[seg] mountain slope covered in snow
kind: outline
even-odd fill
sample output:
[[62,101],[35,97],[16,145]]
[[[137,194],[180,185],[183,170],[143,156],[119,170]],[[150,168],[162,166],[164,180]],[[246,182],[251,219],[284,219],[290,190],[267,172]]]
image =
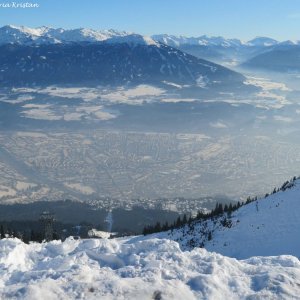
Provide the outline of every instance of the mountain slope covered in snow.
[[187,225],[180,229],[157,235],[164,238],[170,238],[178,241],[183,249],[191,249],[195,246],[201,246],[210,251],[215,251],[224,255],[241,259],[248,258],[252,256],[269,256],[286,254],[300,257],[300,239],[298,238],[300,225],[300,180],[298,179],[289,183],[290,188],[283,187],[283,189],[265,198],[260,199],[243,206],[230,214],[225,213],[218,217],[212,219],[201,221],[195,221],[191,225]]

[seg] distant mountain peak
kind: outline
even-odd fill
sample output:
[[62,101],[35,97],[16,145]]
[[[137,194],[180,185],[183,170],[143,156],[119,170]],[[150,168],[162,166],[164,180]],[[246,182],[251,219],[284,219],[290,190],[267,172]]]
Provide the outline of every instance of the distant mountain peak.
[[279,42],[277,40],[267,37],[260,37],[258,36],[251,40],[246,43],[250,46],[263,46],[265,47],[277,45]]

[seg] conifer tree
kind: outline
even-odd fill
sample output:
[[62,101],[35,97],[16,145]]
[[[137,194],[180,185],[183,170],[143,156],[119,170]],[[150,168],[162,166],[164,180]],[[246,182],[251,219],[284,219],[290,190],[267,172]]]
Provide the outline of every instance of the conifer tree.
[[224,208],[224,212],[227,212],[228,210],[229,209],[227,204],[225,204]]
[[157,222],[154,229],[154,232],[160,232],[161,231],[161,227],[160,222]]
[[4,229],[2,224],[1,223],[0,230],[0,239],[1,239],[5,238],[5,234]]

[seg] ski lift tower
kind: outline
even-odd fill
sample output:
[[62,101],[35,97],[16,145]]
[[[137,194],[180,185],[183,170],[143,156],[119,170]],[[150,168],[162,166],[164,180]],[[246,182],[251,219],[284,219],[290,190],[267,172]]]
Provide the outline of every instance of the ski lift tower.
[[44,237],[47,242],[53,240],[53,229],[54,215],[47,211],[44,211],[40,216],[39,221],[43,224],[44,230]]

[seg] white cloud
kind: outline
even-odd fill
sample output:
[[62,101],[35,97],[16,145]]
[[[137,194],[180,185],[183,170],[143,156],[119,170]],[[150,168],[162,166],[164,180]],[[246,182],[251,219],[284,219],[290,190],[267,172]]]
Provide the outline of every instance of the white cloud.
[[215,123],[210,123],[209,125],[214,128],[227,128],[227,125],[221,122],[213,122]]

